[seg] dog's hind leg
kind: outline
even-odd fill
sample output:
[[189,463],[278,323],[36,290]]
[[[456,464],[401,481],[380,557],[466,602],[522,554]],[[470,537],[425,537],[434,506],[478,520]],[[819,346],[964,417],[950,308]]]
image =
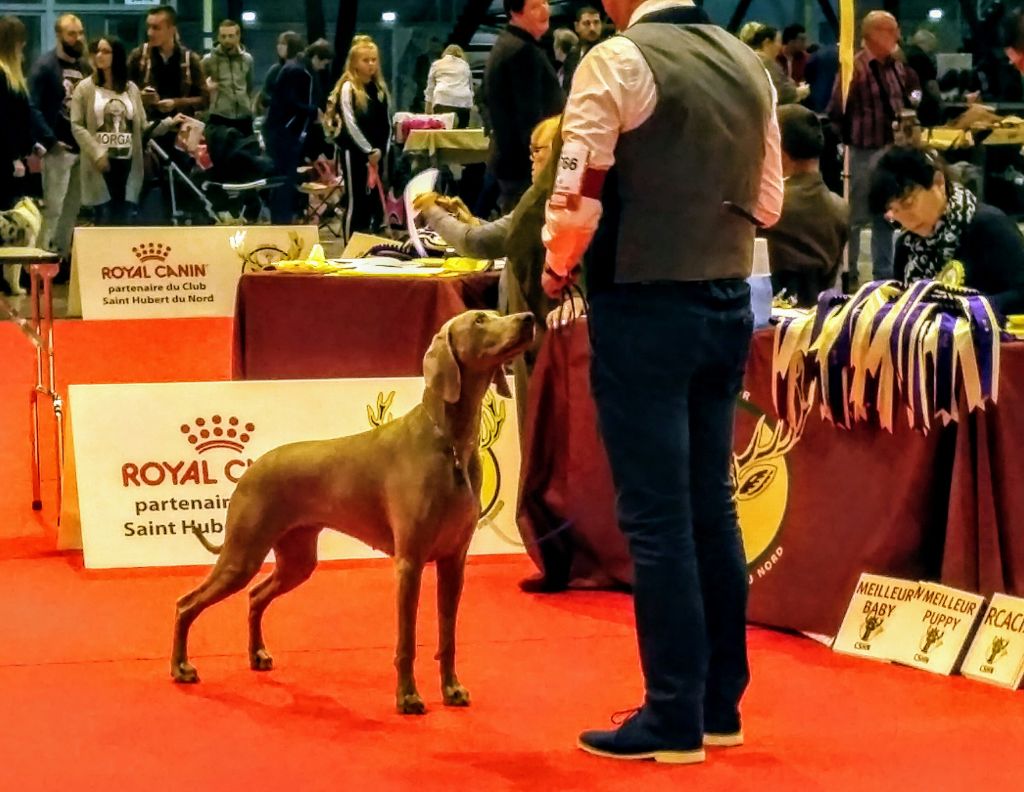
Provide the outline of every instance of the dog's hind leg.
[[455,666],[456,644],[455,634],[458,608],[463,586],[466,555],[467,547],[459,554],[438,560],[436,564],[437,570],[437,593],[439,636],[439,644],[437,658],[440,662],[441,684],[444,703],[449,706],[468,706],[470,702],[469,692],[458,681]]
[[296,528],[283,535],[274,545],[276,565],[271,575],[262,581],[250,591],[249,624],[249,645],[250,665],[253,670],[270,670],[274,664],[265,646],[262,630],[262,618],[266,609],[275,598],[295,588],[310,577],[317,564],[317,540],[321,530],[319,526]]
[[233,558],[234,554],[222,554],[208,577],[198,588],[178,600],[174,625],[171,665],[171,674],[175,681],[181,683],[198,682],[198,675],[195,668],[188,662],[187,653],[188,632],[195,619],[209,606],[244,588],[255,575],[270,548],[263,548],[262,552],[248,551],[242,559]]
[[425,714],[425,705],[417,690],[414,677],[414,666],[416,646],[416,623],[423,564],[405,557],[395,557],[395,565],[398,587],[398,637],[395,663],[398,674],[397,697],[397,709],[400,714]]

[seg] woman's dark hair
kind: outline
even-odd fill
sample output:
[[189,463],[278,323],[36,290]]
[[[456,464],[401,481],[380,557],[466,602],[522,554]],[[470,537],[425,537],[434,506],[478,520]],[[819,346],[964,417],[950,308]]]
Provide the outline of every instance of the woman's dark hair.
[[314,57],[327,61],[333,60],[334,56],[334,51],[330,44],[324,39],[319,39],[307,47],[305,51],[305,56],[309,61]]
[[901,199],[918,187],[929,189],[933,186],[936,172],[942,172],[948,184],[949,178],[940,160],[932,152],[911,146],[893,146],[887,150],[878,158],[873,167],[870,180],[869,209],[872,214],[880,215],[886,212],[893,201]]
[[302,37],[297,33],[293,31],[285,31],[278,37],[278,43],[283,43],[286,47],[286,54],[285,59],[290,60],[298,56],[305,47],[305,43]]
[[755,50],[759,50],[766,41],[774,41],[778,34],[778,29],[769,25],[763,25],[753,34],[749,42],[749,46]]
[[97,85],[119,93],[125,92],[128,81],[128,61],[126,47],[117,37],[104,35],[94,39],[89,43],[88,50],[95,58],[100,42],[106,41],[110,47],[112,55],[111,60],[111,85],[105,85],[103,72],[97,69],[92,76]]

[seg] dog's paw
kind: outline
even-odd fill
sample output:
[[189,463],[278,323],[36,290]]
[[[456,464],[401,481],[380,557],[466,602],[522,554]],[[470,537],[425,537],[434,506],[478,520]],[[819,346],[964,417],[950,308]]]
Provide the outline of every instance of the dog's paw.
[[273,669],[273,659],[265,649],[260,649],[250,655],[250,666],[252,670],[259,671],[268,671]]
[[198,674],[194,666],[186,661],[172,665],[171,673],[172,677],[176,683],[185,684],[197,683],[199,680]]
[[443,701],[446,706],[461,707],[466,707],[470,705],[470,696],[469,691],[460,684],[443,687],[442,691],[443,697]]
[[408,715],[423,715],[426,711],[425,703],[418,693],[412,693],[399,696],[397,702],[397,710],[399,714]]

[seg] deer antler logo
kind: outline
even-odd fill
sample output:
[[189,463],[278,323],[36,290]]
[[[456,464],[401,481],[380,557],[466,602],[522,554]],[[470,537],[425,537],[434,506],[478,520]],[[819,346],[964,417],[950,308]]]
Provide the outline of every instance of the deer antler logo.
[[871,639],[872,635],[881,632],[885,619],[873,614],[866,618],[862,625],[861,636],[861,640],[866,642]]
[[989,653],[986,660],[987,664],[991,665],[995,663],[998,659],[1007,654],[1009,644],[1009,640],[1001,636],[995,636],[989,648]]
[[[505,504],[498,499],[501,481],[500,469],[493,447],[499,438],[507,419],[506,403],[495,396],[492,390],[486,394],[482,407],[479,447],[479,458],[482,470],[481,497],[481,526],[493,525],[493,521]],[[396,392],[392,391],[387,394],[379,391],[375,404],[366,404],[368,423],[375,428],[385,425],[393,420],[392,408]]]
[[376,406],[366,405],[368,421],[375,429],[393,420],[393,416],[391,412],[391,406],[396,395],[396,391],[391,391],[386,397],[383,392],[378,393]]
[[932,648],[936,648],[942,645],[942,641],[945,631],[940,630],[936,627],[932,627],[927,630],[921,645],[921,652],[927,655]]
[[[770,548],[780,529],[788,498],[789,482],[785,456],[801,439],[810,411],[808,404],[794,424],[779,422],[769,425],[768,416],[763,413],[758,417],[746,448],[742,452],[733,455],[730,471],[730,476],[748,564],[752,564]],[[755,408],[746,404],[747,411]]]
[[229,241],[231,248],[238,254],[242,261],[242,269],[243,273],[264,271],[279,261],[293,261],[302,257],[303,245],[297,233],[293,231],[288,232],[289,241],[286,249],[274,243],[258,244],[250,248],[245,248],[246,230],[242,229],[233,234]]

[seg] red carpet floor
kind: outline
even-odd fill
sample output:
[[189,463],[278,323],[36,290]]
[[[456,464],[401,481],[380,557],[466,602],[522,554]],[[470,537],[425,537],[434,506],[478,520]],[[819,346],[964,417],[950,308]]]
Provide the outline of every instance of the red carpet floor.
[[[418,679],[430,712],[420,719],[393,714],[393,588],[390,568],[383,562],[330,563],[267,613],[267,637],[277,668],[261,675],[248,670],[245,658],[245,599],[241,594],[208,611],[193,629],[192,656],[204,681],[184,688],[170,682],[167,659],[174,600],[201,580],[204,570],[88,571],[77,555],[53,553],[53,514],[29,512],[25,401],[33,375],[31,351],[10,325],[0,325],[0,428],[2,432],[0,517],[0,790],[392,790],[823,790],[1016,790],[1024,788],[1015,761],[1024,748],[1020,695],[967,681],[845,658],[809,640],[763,630],[750,631],[753,680],[744,707],[748,746],[710,752],[706,765],[682,768],[590,758],[573,747],[579,729],[606,725],[609,714],[637,703],[639,686],[630,599],[622,594],[578,592],[554,596],[522,594],[515,583],[533,571],[524,557],[501,557],[471,561],[460,622],[460,675],[473,695],[473,707],[458,711],[442,707],[436,677],[433,577],[428,575],[422,599]],[[77,382],[222,378],[227,376],[230,326],[225,322],[61,324],[63,379]]]

